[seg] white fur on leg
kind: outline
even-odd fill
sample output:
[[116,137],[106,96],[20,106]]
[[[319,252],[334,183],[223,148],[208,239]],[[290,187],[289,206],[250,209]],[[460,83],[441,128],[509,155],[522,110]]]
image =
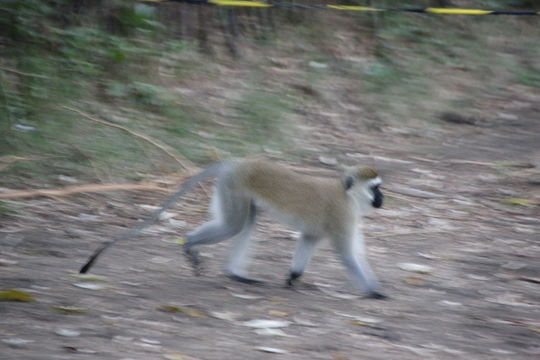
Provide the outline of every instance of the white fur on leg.
[[243,277],[248,277],[248,273],[247,268],[249,264],[249,260],[251,251],[250,242],[251,238],[250,237],[253,226],[251,225],[246,225],[241,232],[232,238],[233,246],[231,250],[228,264],[226,269],[229,274],[238,276]]

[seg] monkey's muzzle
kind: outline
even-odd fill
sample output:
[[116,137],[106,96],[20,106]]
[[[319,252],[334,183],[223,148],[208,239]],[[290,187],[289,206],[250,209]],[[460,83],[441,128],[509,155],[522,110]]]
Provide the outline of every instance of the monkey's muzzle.
[[372,201],[372,205],[374,208],[378,208],[382,207],[383,203],[384,196],[383,195],[379,188],[378,184],[377,186],[373,186],[372,189],[371,188],[374,197]]

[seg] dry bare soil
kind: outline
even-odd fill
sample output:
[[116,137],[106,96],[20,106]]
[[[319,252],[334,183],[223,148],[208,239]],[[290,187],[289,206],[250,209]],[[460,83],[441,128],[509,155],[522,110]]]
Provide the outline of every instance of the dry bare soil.
[[[436,131],[405,131],[389,126],[367,132],[352,121],[339,126],[322,120],[311,125],[310,149],[333,148],[340,163],[374,162],[384,176],[387,201],[383,209],[366,219],[365,229],[369,258],[389,300],[382,301],[363,298],[349,286],[343,268],[327,244],[319,249],[304,280],[294,291],[284,287],[296,233],[263,216],[255,236],[257,242],[252,269],[253,276],[267,281],[264,286],[243,285],[226,278],[221,271],[229,243],[204,248],[205,273],[195,278],[175,240],[205,220],[208,186],[178,203],[174,210],[174,221],[165,220],[153,226],[141,236],[118,244],[104,255],[91,271],[106,278],[99,282],[73,277],[92,251],[110,237],[121,232],[150,213],[139,205],[159,205],[163,195],[145,192],[81,195],[56,199],[44,198],[16,202],[18,213],[1,217],[0,234],[0,290],[18,289],[36,298],[31,302],[0,301],[0,357],[5,360],[26,359],[336,359],[532,359],[540,356],[540,217],[540,95],[514,87],[504,99],[492,99],[494,105],[486,118],[471,124],[441,122]],[[249,320],[278,320],[281,332],[249,327]],[[403,262],[431,266],[429,273],[416,273],[399,268]],[[288,164],[296,168],[325,167],[315,155],[302,163]],[[265,348],[280,349],[283,353],[264,352]]]

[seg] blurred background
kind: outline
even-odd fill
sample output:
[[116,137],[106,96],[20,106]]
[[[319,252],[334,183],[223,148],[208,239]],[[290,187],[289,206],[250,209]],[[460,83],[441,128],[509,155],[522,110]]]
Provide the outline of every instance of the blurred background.
[[[109,182],[144,179],[151,174],[168,174],[194,163],[199,164],[226,157],[259,154],[302,160],[342,153],[338,137],[328,139],[335,147],[317,146],[317,139],[331,136],[331,129],[364,134],[393,134],[401,136],[431,136],[444,121],[468,122],[488,116],[495,100],[518,85],[522,89],[540,87],[540,57],[538,17],[433,15],[402,12],[357,12],[305,9],[228,7],[176,2],[156,2],[82,0],[20,1],[0,2],[0,186],[15,188],[34,186],[51,187],[67,183],[71,177],[84,182]],[[457,0],[373,1],[321,1],[325,4],[356,5],[389,8],[458,7],[520,11],[534,9],[535,1],[515,0],[461,1]],[[291,1],[295,4],[315,4],[311,1]]]
[[[287,360],[418,359],[533,359],[540,354],[539,240],[540,226],[540,16],[456,15],[393,11],[367,12],[312,8],[317,4],[352,5],[397,9],[434,7],[503,10],[517,12],[540,10],[537,0],[380,0],[289,0],[296,7],[260,8],[208,5],[199,1],[175,2],[112,0],[0,0],[0,358],[8,360],[53,358],[70,360],[80,353],[103,359],[168,359],[172,360],[275,359],[278,352]],[[103,256],[87,277],[76,272],[101,244],[148,217],[178,183],[216,159],[262,155],[304,173],[335,176],[338,164],[376,166],[384,180],[385,204],[363,223],[370,261],[390,301],[364,299],[348,285],[342,264],[329,244],[322,245],[305,275],[307,283],[296,291],[283,287],[298,234],[262,215],[257,227],[252,276],[268,282],[259,288],[226,280],[221,270],[228,253],[227,241],[203,250],[205,273],[197,278],[181,254],[182,236],[206,221],[211,187],[203,186],[181,200],[140,236],[122,240]],[[277,320],[278,328],[253,329],[251,320]]]

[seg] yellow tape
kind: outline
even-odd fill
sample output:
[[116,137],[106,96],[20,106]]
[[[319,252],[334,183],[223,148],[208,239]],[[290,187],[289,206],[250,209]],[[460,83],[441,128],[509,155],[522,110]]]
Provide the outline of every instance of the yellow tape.
[[[374,12],[391,11],[411,12],[456,15],[488,15],[492,14],[517,15],[540,15],[540,11],[537,12],[533,11],[518,12],[506,11],[499,11],[475,9],[451,8],[440,8],[430,7],[423,9],[385,9],[360,6],[334,5],[316,5],[318,6],[303,5],[292,3],[281,3],[271,4],[260,1],[236,0],[208,0],[200,3],[205,3],[223,6],[250,7],[268,8],[271,7],[289,7],[308,8],[319,9],[324,6],[324,7],[335,10],[356,11]],[[170,0],[138,0],[145,2],[166,2]],[[177,2],[182,2],[181,0]]]
[[212,3],[217,5],[226,6],[234,6],[255,7],[270,7],[273,5],[269,4],[260,2],[250,1],[246,1],[224,0],[208,0],[208,3]]
[[493,13],[493,11],[486,10],[470,9],[461,9],[455,8],[451,9],[445,8],[427,8],[426,7],[425,12],[429,13],[442,14],[452,14],[473,15],[487,15]]
[[326,5],[326,7],[333,9],[339,10],[356,11],[382,11],[381,9],[371,8],[372,7],[352,6],[332,5]]

